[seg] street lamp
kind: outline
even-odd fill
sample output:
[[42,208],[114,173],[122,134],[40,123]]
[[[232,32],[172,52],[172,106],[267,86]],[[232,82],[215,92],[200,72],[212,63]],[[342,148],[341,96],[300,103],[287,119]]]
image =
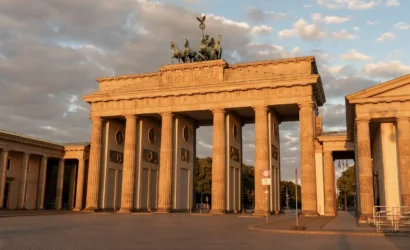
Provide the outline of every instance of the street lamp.
[[[343,184],[344,198],[344,211],[347,211],[347,207],[346,190],[346,184],[345,180]],[[344,164],[342,161],[342,165],[339,159],[338,164],[338,168],[343,168],[343,173],[345,170],[345,166],[347,169],[348,165],[348,161],[346,159]]]

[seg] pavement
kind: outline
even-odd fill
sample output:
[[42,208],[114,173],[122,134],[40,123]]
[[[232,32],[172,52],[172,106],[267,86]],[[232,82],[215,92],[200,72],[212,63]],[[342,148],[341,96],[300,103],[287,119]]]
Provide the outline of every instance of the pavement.
[[334,235],[379,236],[379,237],[388,236],[390,237],[395,236],[401,236],[406,237],[410,236],[410,232],[409,230],[396,233],[390,231],[382,232],[383,233],[377,232],[375,226],[364,224],[358,224],[355,217],[354,212],[349,212],[339,211],[337,216],[327,217],[323,216],[315,217],[298,217],[298,224],[303,230],[295,230],[291,229],[296,226],[296,214],[292,213],[288,215],[282,215],[274,217],[271,217],[270,222],[251,226],[248,228],[256,231],[263,231],[277,233],[302,234],[311,234]]
[[[126,214],[104,213],[58,213],[50,215],[0,217],[0,250],[11,250],[21,249],[44,250],[55,249],[62,250],[69,249],[82,250],[119,249],[123,250],[132,249],[210,249],[215,250],[224,249],[246,250],[255,249],[302,249],[306,250],[327,249],[386,249],[392,250],[401,249],[410,249],[410,241],[408,237],[370,237],[343,235],[319,235],[288,234],[249,230],[249,226],[265,224],[265,218],[255,217],[238,217],[241,215],[207,216],[195,216],[180,213],[170,214]],[[330,220],[322,226],[320,222],[307,224],[309,228],[318,227],[324,229],[329,226],[332,230],[336,226],[340,228],[347,226]],[[271,223],[292,219],[283,215],[269,217]]]

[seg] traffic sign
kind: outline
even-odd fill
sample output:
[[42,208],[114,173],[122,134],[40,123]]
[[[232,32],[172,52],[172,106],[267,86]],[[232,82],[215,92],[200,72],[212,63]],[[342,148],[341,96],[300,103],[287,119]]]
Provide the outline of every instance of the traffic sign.
[[262,178],[262,185],[267,186],[271,185],[271,178]]
[[263,177],[269,178],[270,176],[270,170],[269,169],[265,169],[263,172]]

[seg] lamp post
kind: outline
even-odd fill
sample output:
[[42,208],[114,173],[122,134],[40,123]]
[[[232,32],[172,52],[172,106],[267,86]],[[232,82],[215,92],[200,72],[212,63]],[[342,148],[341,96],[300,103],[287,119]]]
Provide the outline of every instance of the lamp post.
[[[347,206],[346,189],[346,184],[345,180],[343,184],[344,198],[344,211],[347,211]],[[338,168],[342,168],[344,173],[345,169],[345,166],[347,169],[348,165],[347,159],[343,164],[343,161],[341,165],[340,161],[339,159],[338,164]]]

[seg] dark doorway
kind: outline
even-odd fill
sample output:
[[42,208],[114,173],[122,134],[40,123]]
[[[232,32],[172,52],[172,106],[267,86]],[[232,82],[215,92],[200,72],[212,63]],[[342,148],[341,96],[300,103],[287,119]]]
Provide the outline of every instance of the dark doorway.
[[44,208],[47,209],[55,209],[56,188],[57,184],[57,176],[59,159],[48,159],[46,177],[45,193],[44,200]]
[[5,210],[8,206],[9,197],[10,191],[10,185],[11,187],[10,183],[6,183],[5,186],[3,200],[3,208],[5,208]]

